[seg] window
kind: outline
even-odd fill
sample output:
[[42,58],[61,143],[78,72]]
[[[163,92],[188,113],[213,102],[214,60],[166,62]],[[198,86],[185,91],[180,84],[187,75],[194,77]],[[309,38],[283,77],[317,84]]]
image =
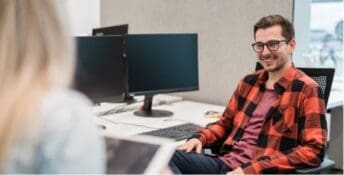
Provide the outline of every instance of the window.
[[309,44],[308,57],[302,57],[305,59],[304,61],[307,66],[327,67],[331,67],[335,68],[335,79],[343,80],[343,0],[312,0],[310,8],[310,37]]

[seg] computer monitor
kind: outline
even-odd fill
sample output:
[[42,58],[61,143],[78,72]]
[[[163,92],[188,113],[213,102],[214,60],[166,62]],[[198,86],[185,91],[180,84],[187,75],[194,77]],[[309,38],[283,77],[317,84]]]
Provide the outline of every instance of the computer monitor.
[[[95,28],[92,30],[92,35],[95,36],[114,35],[123,35],[125,38],[128,33],[129,25],[127,24],[122,24],[120,25],[109,26],[105,27]],[[125,84],[125,88],[124,97],[125,102],[134,102],[134,100],[133,96],[129,95],[128,90],[127,84]],[[127,81],[127,71],[126,66],[124,71],[126,72],[124,76],[125,81]],[[124,46],[126,46],[126,39],[124,39]],[[124,62],[125,66],[127,64],[125,58]]]
[[128,34],[128,24],[123,24],[121,25],[109,26],[105,27],[95,28],[92,30],[92,35],[95,36],[112,35],[124,35]]
[[123,36],[101,36],[93,37],[90,36],[86,37],[76,37],[77,47],[77,63],[74,87],[88,96],[94,103],[107,102],[124,102],[123,95],[125,91],[124,68],[124,64],[123,60],[124,54]]
[[128,62],[128,89],[130,94],[139,95],[145,95],[144,104],[143,109],[134,113],[139,116],[160,117],[172,115],[172,112],[166,111],[152,110],[152,99],[154,94],[161,93],[177,92],[199,90],[198,71],[197,34],[135,34],[127,36],[127,49],[126,53]]

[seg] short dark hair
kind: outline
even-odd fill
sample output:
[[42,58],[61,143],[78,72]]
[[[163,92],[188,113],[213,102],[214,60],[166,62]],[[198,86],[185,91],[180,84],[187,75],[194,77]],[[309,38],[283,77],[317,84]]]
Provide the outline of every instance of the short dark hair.
[[295,33],[293,24],[286,18],[280,15],[271,15],[263,17],[254,25],[254,39],[258,29],[265,29],[276,25],[281,26],[282,30],[282,35],[288,42],[295,37]]

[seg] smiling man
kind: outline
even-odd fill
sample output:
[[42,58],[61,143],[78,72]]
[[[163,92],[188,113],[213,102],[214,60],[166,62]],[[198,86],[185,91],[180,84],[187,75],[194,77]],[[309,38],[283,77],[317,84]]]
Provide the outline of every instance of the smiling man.
[[[284,173],[292,172],[299,168],[319,165],[323,159],[327,134],[324,102],[322,92],[316,82],[295,67],[292,63],[292,54],[296,45],[293,26],[290,21],[279,15],[272,15],[261,18],[254,26],[254,36],[255,42],[251,45],[264,69],[245,76],[239,83],[231,98],[221,118],[216,122],[198,130],[185,144],[181,145],[175,153],[169,165],[174,173],[193,174],[205,174],[209,173],[216,174],[220,173],[239,174]],[[219,154],[215,156],[201,155],[202,147],[207,147],[219,144]]]

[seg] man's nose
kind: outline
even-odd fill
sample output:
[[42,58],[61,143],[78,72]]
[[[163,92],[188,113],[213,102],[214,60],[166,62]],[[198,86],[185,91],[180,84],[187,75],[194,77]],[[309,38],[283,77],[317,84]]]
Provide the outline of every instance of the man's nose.
[[268,49],[267,45],[264,45],[264,48],[262,52],[261,53],[262,56],[266,56],[271,54],[270,50]]

